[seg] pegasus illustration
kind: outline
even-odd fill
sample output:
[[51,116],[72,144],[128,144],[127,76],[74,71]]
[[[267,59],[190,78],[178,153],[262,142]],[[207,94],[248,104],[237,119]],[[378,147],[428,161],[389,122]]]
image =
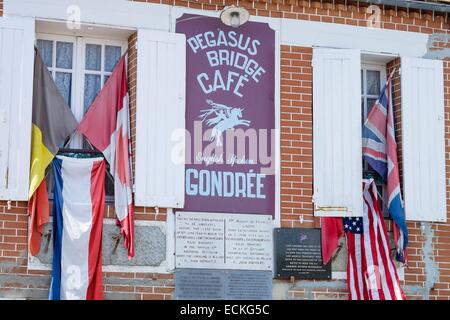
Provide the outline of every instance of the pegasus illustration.
[[213,127],[211,135],[211,141],[215,141],[217,146],[222,146],[221,136],[223,132],[229,129],[234,130],[234,126],[235,127],[239,125],[249,126],[252,121],[240,119],[245,108],[240,108],[230,107],[223,104],[216,103],[211,100],[205,100],[211,106],[210,109],[206,109],[200,110],[201,114],[199,116],[203,123],[205,120],[208,127]]

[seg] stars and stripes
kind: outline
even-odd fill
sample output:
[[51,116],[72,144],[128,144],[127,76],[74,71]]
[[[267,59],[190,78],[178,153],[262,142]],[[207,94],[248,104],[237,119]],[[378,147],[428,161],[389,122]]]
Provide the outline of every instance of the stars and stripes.
[[375,181],[371,180],[363,180],[363,193],[364,205],[363,216],[358,218],[344,218],[344,227],[348,249],[347,280],[349,295],[349,299],[354,300],[404,300],[405,296],[400,286],[396,268],[391,258],[389,250],[388,238],[383,218],[378,201]]
[[396,245],[396,259],[401,262],[405,262],[406,258],[406,250],[408,242],[408,233],[405,218],[403,203],[400,190],[400,183],[397,154],[397,146],[395,138],[395,132],[393,112],[393,108],[390,95],[390,90],[393,73],[392,73],[381,91],[380,95],[369,114],[367,119],[363,127],[363,157],[375,171],[377,171],[387,184],[388,206],[389,213],[395,223],[395,231],[394,233]]
[[356,218],[344,218],[344,231],[347,232],[352,232],[358,234],[362,234],[363,232],[363,227],[362,218],[358,217],[354,217]]

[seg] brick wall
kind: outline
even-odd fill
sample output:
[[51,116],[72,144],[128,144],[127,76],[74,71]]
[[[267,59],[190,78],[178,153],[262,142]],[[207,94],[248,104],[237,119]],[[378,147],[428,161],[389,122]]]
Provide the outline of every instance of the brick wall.
[[[281,46],[281,144],[281,221],[282,227],[312,227],[314,220],[312,213],[313,172],[312,151],[312,48]],[[303,224],[299,221],[303,215]]]
[[[317,223],[312,214],[312,87],[311,48],[281,46],[281,223],[283,227],[315,227]],[[420,223],[408,223],[410,234],[409,265],[405,272],[404,288],[409,298],[450,299],[450,224],[426,224],[423,231]],[[49,282],[50,271],[33,271],[27,269],[27,204],[23,202],[12,202],[9,209],[7,202],[0,202],[0,296],[25,296],[31,298],[46,298]],[[367,5],[356,1],[318,1],[272,0],[246,1],[214,0],[181,1],[177,0],[138,0],[142,2],[160,3],[209,10],[220,10],[226,5],[238,3],[248,9],[252,15],[278,17],[363,26],[367,26]],[[105,297],[112,299],[170,299],[173,288],[173,275],[133,273],[106,273],[104,275]],[[448,17],[435,13],[382,6],[381,28],[428,33],[448,33],[450,26]],[[344,281],[324,282],[318,281],[312,289],[294,289],[289,291],[289,297],[295,299],[345,299],[347,295]],[[133,150],[135,145],[136,101],[136,33],[129,38],[129,73],[131,126]],[[447,178],[450,178],[450,59],[445,60],[445,87],[447,162]],[[399,75],[394,76],[394,95],[397,141],[401,141],[400,105],[401,97]],[[165,221],[167,215],[163,209],[157,214],[153,208],[135,208],[136,220],[152,220]],[[429,275],[434,267],[438,268],[439,276],[433,288],[425,286],[433,282]],[[434,44],[435,50],[450,47],[448,42],[437,40]],[[108,205],[106,217],[114,218],[114,209]],[[388,70],[400,64],[397,58],[388,65]],[[447,186],[447,197],[450,198],[450,186]],[[0,15],[2,15],[2,0],[0,0]],[[388,222],[388,230],[392,230],[392,225]],[[427,240],[431,241],[431,247],[426,245]],[[301,216],[304,221],[300,223]]]
[[[221,10],[226,6],[236,4],[247,9],[251,15],[325,22],[362,26],[367,26],[367,21],[372,13],[367,13],[368,4],[349,0],[324,0],[320,1],[312,0],[257,0],[253,1],[243,0],[198,0],[194,1],[172,0],[131,0],[139,2],[158,3],[198,9],[211,10]],[[380,6],[381,10],[381,27],[388,29],[417,32],[430,33],[436,32],[436,30],[446,30],[450,29],[450,22],[446,15],[441,13],[402,8],[386,6]]]

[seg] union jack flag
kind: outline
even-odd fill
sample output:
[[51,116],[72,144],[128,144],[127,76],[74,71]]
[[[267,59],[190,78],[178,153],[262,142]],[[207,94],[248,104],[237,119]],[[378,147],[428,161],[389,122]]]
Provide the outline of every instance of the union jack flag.
[[364,201],[363,210],[363,216],[354,218],[344,218],[344,227],[348,251],[347,278],[347,283],[350,300],[404,300],[405,296],[400,284],[396,269],[389,252],[388,238],[382,213],[378,202],[376,186],[372,178],[369,180],[363,180],[363,197]]
[[391,82],[393,74],[393,71],[382,89],[379,97],[372,108],[363,127],[363,157],[374,170],[383,178],[387,185],[388,207],[389,214],[395,223],[394,228],[394,238],[396,245],[396,259],[401,262],[405,262],[406,258],[406,250],[408,243],[408,233],[405,218],[403,203],[400,190],[400,184],[397,153],[397,146],[395,138],[395,132],[393,112],[393,108],[390,95]]

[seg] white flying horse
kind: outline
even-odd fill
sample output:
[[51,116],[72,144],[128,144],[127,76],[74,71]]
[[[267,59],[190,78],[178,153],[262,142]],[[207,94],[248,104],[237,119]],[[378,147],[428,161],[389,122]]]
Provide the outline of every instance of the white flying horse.
[[231,107],[221,104],[216,103],[211,100],[205,100],[211,107],[208,109],[200,110],[201,113],[199,117],[204,122],[206,121],[207,126],[213,126],[211,137],[211,141],[215,140],[217,146],[222,146],[221,136],[223,132],[229,129],[234,130],[234,127],[239,125],[250,126],[251,121],[242,119],[242,113],[244,110],[244,108],[237,108]]

